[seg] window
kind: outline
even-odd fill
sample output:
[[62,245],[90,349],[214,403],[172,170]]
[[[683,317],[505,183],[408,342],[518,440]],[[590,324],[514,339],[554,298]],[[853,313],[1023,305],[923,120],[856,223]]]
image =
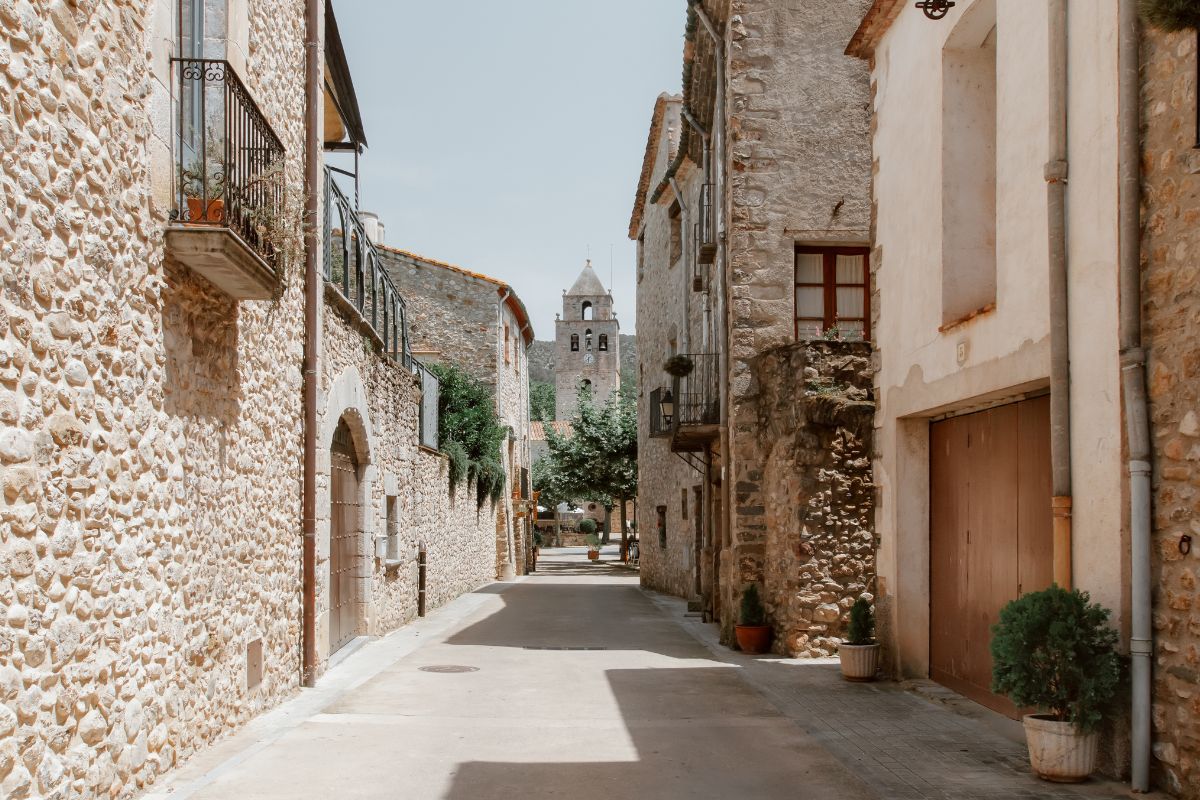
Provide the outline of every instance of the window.
[[867,248],[841,247],[830,248],[798,247],[796,251],[795,282],[795,335],[798,340],[818,338],[836,325],[843,339],[870,339],[870,307],[869,252]]
[[579,334],[571,334],[570,341],[570,350],[574,352],[579,350]]
[[686,487],[681,490],[681,515],[683,520],[688,520],[689,516],[688,507],[688,491]]
[[591,329],[585,329],[585,349],[591,352],[593,341],[593,333]]
[[667,545],[667,527],[666,523],[667,507],[661,505],[656,507],[656,526],[660,548],[666,549]]
[[589,321],[593,319],[593,304],[589,301],[582,302],[581,311],[582,320]]
[[608,351],[608,334],[600,334],[598,341],[598,351]]
[[673,267],[679,260],[682,256],[683,250],[681,210],[677,201],[671,207],[669,212],[670,222],[670,248],[668,266]]
[[510,326],[506,323],[504,326],[504,358],[505,364],[511,364],[510,349]]
[[943,50],[942,175],[942,324],[950,324],[986,309],[996,301],[997,173],[997,139],[996,0],[983,0],[970,6],[952,31]]
[[637,279],[640,284],[644,274],[645,233],[638,236],[637,245],[637,253],[636,257],[637,269]]
[[385,504],[385,533],[387,538],[386,547],[386,559],[390,561],[396,561],[400,559],[398,516],[398,504],[399,498],[395,496],[387,496]]
[[579,385],[579,393],[585,398],[590,399],[592,394],[592,382],[587,379],[582,379]]

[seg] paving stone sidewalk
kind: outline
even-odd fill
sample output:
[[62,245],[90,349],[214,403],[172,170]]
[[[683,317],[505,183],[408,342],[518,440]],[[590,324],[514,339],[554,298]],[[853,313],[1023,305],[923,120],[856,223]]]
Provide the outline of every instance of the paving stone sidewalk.
[[[738,674],[873,790],[889,800],[1105,800],[1136,798],[1144,800],[1169,800],[1165,794],[1133,794],[1126,785],[1096,780],[1076,786],[1054,785],[1032,776],[1019,725],[935,686],[916,685],[902,686],[894,683],[854,684],[841,680],[836,659],[807,660],[747,656],[719,645],[716,627],[686,614],[686,604],[677,599],[646,591],[658,607],[709,648],[716,659],[741,667]],[[945,692],[947,703],[931,699]]]

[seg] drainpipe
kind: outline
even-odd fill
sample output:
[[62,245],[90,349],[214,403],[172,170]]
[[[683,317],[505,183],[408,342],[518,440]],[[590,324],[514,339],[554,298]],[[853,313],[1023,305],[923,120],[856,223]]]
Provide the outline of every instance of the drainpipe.
[[682,234],[686,237],[683,248],[683,269],[684,273],[683,288],[683,304],[682,329],[680,333],[680,353],[691,354],[690,331],[690,298],[691,290],[690,283],[694,253],[692,253],[692,223],[690,210],[685,197],[678,186],[676,179],[672,176],[670,184],[677,202],[680,206]]
[[1150,790],[1152,663],[1151,518],[1151,452],[1146,387],[1146,357],[1141,338],[1140,229],[1140,101],[1139,26],[1137,0],[1120,0],[1118,46],[1119,74],[1119,265],[1120,311],[1119,337],[1130,477],[1131,599],[1131,708],[1132,788],[1139,793]]
[[[511,503],[511,492],[516,483],[518,476],[510,474],[510,484],[501,505],[506,509],[505,517],[506,557],[498,578],[503,581],[510,581],[516,579],[515,562],[515,548],[514,533],[515,525]],[[498,342],[503,329],[505,304],[512,293],[512,288],[506,285],[497,307],[497,328]],[[496,412],[503,418],[500,402],[499,379],[496,383]],[[512,466],[509,460],[502,455],[502,461],[506,463],[507,469],[511,472]],[[503,354],[497,361],[498,369],[503,368]]]
[[1068,55],[1067,0],[1048,0],[1049,29],[1049,113],[1050,117],[1049,158],[1044,171],[1048,194],[1049,282],[1050,316],[1050,404],[1053,537],[1053,575],[1055,583],[1066,589],[1072,588],[1072,482],[1070,408],[1070,344],[1069,340],[1067,214],[1068,145],[1067,77]]
[[321,0],[305,0],[305,129],[304,160],[305,186],[304,219],[305,280],[303,377],[302,394],[303,416],[302,540],[302,685],[309,688],[315,685],[317,668],[315,588],[316,530],[316,437],[317,415],[316,390],[318,358],[318,310],[321,294],[321,277],[318,270],[317,222],[319,218],[318,195],[320,184],[319,104],[321,100],[320,30]]

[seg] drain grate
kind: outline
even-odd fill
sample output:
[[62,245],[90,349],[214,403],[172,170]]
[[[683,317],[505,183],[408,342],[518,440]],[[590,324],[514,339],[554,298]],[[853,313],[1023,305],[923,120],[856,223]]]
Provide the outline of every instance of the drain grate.
[[603,651],[609,648],[601,646],[524,646],[523,649],[530,650],[574,651]]
[[429,666],[418,667],[419,671],[442,674],[465,673],[480,671],[478,667],[463,665],[433,665]]

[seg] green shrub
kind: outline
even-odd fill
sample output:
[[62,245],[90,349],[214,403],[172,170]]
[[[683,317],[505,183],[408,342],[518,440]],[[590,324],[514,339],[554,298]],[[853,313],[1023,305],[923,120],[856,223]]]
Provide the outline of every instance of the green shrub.
[[601,543],[599,537],[594,533],[589,533],[585,536],[585,540],[589,549],[590,550],[599,551]]
[[743,589],[740,608],[739,624],[745,626],[761,626],[766,625],[766,611],[761,600],[757,584],[751,583]]
[[590,518],[585,518],[580,521],[578,528],[580,532],[588,535],[595,534],[598,528],[598,526],[595,520]]
[[1027,594],[1007,604],[1001,611],[999,623],[992,628],[993,691],[1007,696],[1019,707],[1034,707],[1060,721],[1070,721],[1082,732],[1095,731],[1117,692],[1121,677],[1121,664],[1115,649],[1119,635],[1106,624],[1111,612],[1098,604],[1090,603],[1088,593],[1053,586],[1048,589]]
[[1192,28],[1200,28],[1200,5],[1194,0],[1140,0],[1140,6],[1143,15],[1149,24],[1166,31],[1176,31]]
[[502,464],[497,460],[490,459],[476,463],[476,491],[477,507],[481,508],[490,499],[493,505],[502,498],[506,479]]
[[455,487],[468,479],[470,470],[470,458],[462,444],[451,439],[443,445],[442,449],[449,459],[448,475],[451,488]]
[[494,390],[455,365],[435,364],[428,367],[438,378],[440,383],[439,406],[439,439],[441,450],[451,458],[451,483],[456,486],[464,481],[477,480],[477,500],[480,507],[490,497],[494,503],[503,495],[504,485],[501,446],[508,434],[508,428],[502,424],[496,412]]
[[847,642],[848,644],[857,646],[875,644],[875,623],[872,606],[865,598],[860,597],[855,602],[850,611]]

